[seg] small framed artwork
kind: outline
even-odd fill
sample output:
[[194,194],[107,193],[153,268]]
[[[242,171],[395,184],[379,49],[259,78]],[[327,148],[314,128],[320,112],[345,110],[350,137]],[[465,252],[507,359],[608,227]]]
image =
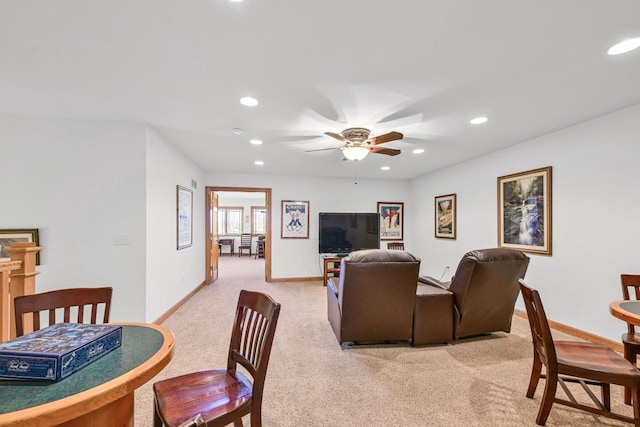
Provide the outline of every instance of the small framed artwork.
[[403,240],[403,219],[404,203],[400,202],[378,202],[377,205],[378,214],[380,215],[380,240]]
[[450,194],[448,195],[436,196],[434,204],[435,206],[435,238],[441,238],[456,239],[456,212],[457,208],[456,199],[456,194]]
[[299,201],[283,200],[281,208],[281,238],[286,239],[309,239],[309,211],[310,205],[308,201]]
[[193,199],[193,194],[191,190],[187,188],[177,185],[177,249],[179,250],[192,246],[192,221]]
[[552,169],[550,166],[542,168],[498,177],[498,246],[512,248],[527,252],[548,255],[552,255]]
[[[34,242],[39,247],[39,238],[38,229],[2,229],[0,232],[0,262],[10,261],[10,257],[9,253],[5,252],[4,249],[10,247],[13,242]],[[40,254],[36,253],[36,265],[40,265]]]

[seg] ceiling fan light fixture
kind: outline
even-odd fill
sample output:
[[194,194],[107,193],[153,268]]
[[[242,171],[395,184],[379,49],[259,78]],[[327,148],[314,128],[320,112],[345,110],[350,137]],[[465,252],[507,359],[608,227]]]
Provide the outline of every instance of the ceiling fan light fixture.
[[357,161],[364,159],[368,155],[370,151],[369,147],[359,146],[347,146],[342,149],[343,154],[348,160]]

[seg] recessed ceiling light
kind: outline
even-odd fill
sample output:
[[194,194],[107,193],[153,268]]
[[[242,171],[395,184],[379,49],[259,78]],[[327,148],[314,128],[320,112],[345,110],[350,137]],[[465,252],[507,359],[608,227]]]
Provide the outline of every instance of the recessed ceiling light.
[[426,151],[422,148],[417,148],[419,149],[414,149],[412,152],[415,154],[420,154],[425,152]]
[[251,139],[249,142],[254,145],[261,145],[263,142],[261,140],[255,139]]
[[482,124],[488,121],[488,118],[483,116],[481,117],[477,117],[471,120],[470,121],[471,124]]
[[606,52],[610,55],[616,55],[626,53],[639,47],[640,47],[640,37],[636,38],[632,38],[624,40],[616,44],[609,48],[610,49]]
[[260,166],[264,165],[264,161],[257,160],[259,161],[255,161],[254,164]]
[[232,130],[232,134],[233,133],[237,135],[240,135],[242,133],[242,129],[238,128],[233,128]]
[[257,106],[259,102],[258,101],[258,100],[252,97],[243,97],[240,99],[240,103],[243,105],[248,106]]
[[381,170],[385,171],[390,170],[390,167],[388,166],[383,166],[382,165]]

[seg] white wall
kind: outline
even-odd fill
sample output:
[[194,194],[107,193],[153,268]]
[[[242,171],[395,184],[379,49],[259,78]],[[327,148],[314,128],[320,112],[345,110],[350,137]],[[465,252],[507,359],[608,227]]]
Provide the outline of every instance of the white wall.
[[[154,321],[166,312],[205,280],[205,189],[202,172],[178,150],[160,135],[152,129],[148,128],[146,144],[146,209],[147,248],[146,265],[146,321]],[[192,246],[177,250],[176,212],[177,184],[193,191],[193,241]],[[192,188],[192,179],[196,182],[196,188]]]
[[[114,290],[112,309],[112,321],[144,321],[145,275],[145,135],[143,126],[123,123],[49,119],[1,114],[0,119],[0,154],[2,158],[2,173],[0,179],[0,228],[38,228],[42,247],[40,273],[36,280],[36,288],[38,292],[67,287],[94,286],[112,286]],[[131,245],[113,245],[113,234],[129,234],[133,240]]]
[[[358,184],[354,184],[354,179],[343,179],[311,177],[270,176],[254,175],[234,175],[210,173],[205,176],[207,186],[267,188],[272,188],[272,243],[272,279],[308,277],[317,277],[321,275],[318,247],[318,212],[377,212],[377,201],[405,202],[405,212],[413,208],[409,200],[408,182],[403,180],[372,180],[358,179]],[[309,239],[281,239],[281,200],[301,200],[310,202],[310,224]],[[405,240],[413,225],[405,216]],[[381,244],[385,248],[385,241]]]
[[[552,166],[553,256],[532,255],[525,282],[539,290],[549,319],[614,340],[626,329],[624,323],[612,317],[608,309],[609,302],[622,298],[619,277],[620,273],[640,273],[640,256],[637,243],[640,236],[640,169],[637,165],[640,157],[640,104],[599,118],[412,180],[410,193],[413,209],[406,210],[414,225],[408,241],[422,259],[421,273],[440,277],[447,265],[454,271],[462,255],[469,250],[497,246],[497,177],[546,166]],[[434,196],[457,193],[458,213],[457,240],[434,239]],[[525,309],[519,300],[518,308]]]

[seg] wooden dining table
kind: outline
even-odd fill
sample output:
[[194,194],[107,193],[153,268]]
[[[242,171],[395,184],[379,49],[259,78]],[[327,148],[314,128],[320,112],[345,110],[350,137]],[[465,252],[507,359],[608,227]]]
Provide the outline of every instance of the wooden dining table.
[[174,336],[168,329],[157,325],[141,323],[116,323],[123,326],[123,334],[121,346],[66,378],[57,382],[44,381],[0,380],[0,426],[63,426],[67,427],[106,426],[134,426],[134,391],[152,378],[164,368],[172,358],[174,350]]
[[636,300],[621,300],[610,303],[609,309],[611,314],[615,317],[631,324],[638,326],[640,326],[640,301]]

